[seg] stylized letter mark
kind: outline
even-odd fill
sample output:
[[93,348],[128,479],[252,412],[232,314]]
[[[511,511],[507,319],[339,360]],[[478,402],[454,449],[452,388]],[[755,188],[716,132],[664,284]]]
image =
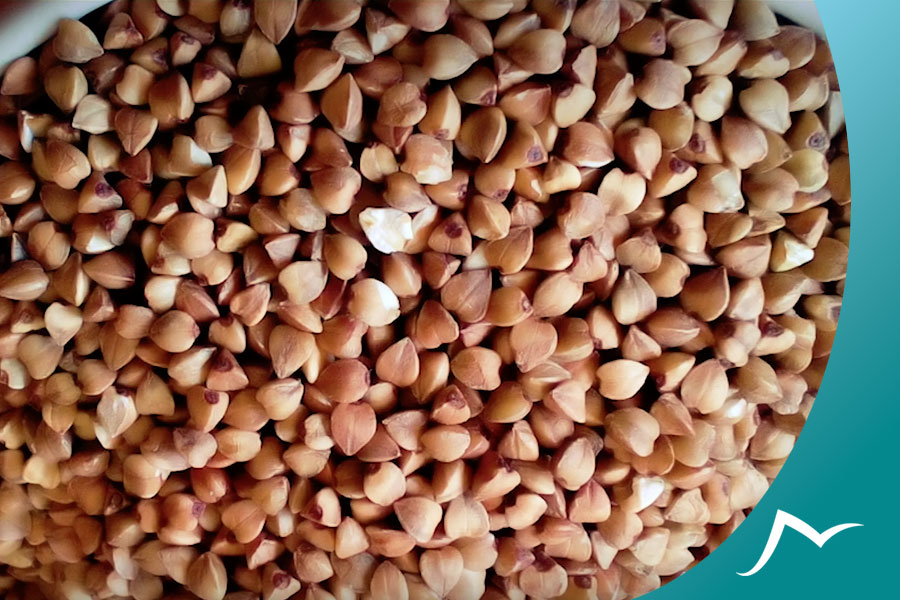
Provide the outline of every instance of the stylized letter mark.
[[753,575],[763,568],[776,549],[785,527],[789,527],[805,536],[820,548],[833,536],[847,529],[863,525],[855,523],[847,523],[834,526],[821,533],[799,518],[784,511],[778,510],[767,542],[762,554],[754,567],[749,571],[737,574],[743,576],[749,576]]

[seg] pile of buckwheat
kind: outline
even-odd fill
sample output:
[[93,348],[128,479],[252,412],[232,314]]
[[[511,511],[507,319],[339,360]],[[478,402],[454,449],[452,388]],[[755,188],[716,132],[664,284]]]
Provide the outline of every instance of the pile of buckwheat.
[[731,534],[766,491],[792,449],[822,380],[841,306],[849,243],[850,175],[841,99],[827,43],[806,29],[781,23],[763,1],[747,0],[117,0],[82,21],[64,20],[47,44],[6,67],[0,90],[0,591],[6,599],[399,600],[625,599],[647,593],[693,566]]

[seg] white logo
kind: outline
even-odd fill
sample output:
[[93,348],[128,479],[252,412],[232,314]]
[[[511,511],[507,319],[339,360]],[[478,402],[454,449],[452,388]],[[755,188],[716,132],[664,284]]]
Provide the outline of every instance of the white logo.
[[743,576],[749,576],[753,575],[763,568],[776,549],[785,527],[789,527],[805,536],[820,548],[833,536],[847,529],[863,525],[855,523],[847,523],[834,526],[821,533],[799,518],[784,511],[778,510],[767,542],[761,556],[754,567],[749,571],[737,574]]

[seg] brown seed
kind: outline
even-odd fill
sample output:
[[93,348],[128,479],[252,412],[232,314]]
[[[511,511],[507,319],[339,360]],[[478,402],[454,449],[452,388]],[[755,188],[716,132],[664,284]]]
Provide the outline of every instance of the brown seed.
[[428,108],[422,97],[422,91],[410,82],[400,82],[387,89],[381,97],[377,118],[379,122],[392,127],[403,127],[417,125],[425,116]]
[[278,282],[284,289],[291,301],[296,304],[307,304],[319,296],[325,288],[327,281],[327,275],[324,264],[318,261],[298,261],[284,268],[278,275]]
[[838,239],[828,237],[821,239],[815,250],[815,255],[812,261],[803,267],[804,273],[815,280],[823,282],[841,280],[846,274],[846,270],[848,251],[848,246]]
[[440,597],[445,597],[451,592],[460,580],[463,572],[463,559],[460,551],[450,545],[440,549],[424,551],[419,559],[419,571],[425,583]]
[[575,10],[572,18],[571,27],[572,33],[576,36],[599,48],[603,48],[610,45],[617,37],[620,27],[620,20],[619,7],[614,3],[606,2],[602,0],[590,0]]
[[138,416],[134,401],[134,394],[130,391],[120,391],[113,387],[109,387],[103,394],[96,407],[98,423],[112,439],[122,434],[137,420]]
[[118,111],[114,119],[115,129],[123,148],[129,155],[134,156],[140,152],[147,145],[157,129],[158,119],[150,113],[129,108],[123,108]]
[[151,114],[158,120],[160,130],[171,129],[179,123],[186,121],[194,111],[194,102],[192,98],[189,85],[184,77],[177,72],[159,80],[151,86],[148,92],[148,100]]
[[106,100],[98,95],[91,94],[83,97],[77,106],[72,121],[72,128],[79,129],[94,134],[100,134],[105,133],[113,129],[113,116],[112,105]]
[[645,18],[638,22],[632,27],[621,33],[618,39],[624,49],[629,52],[652,56],[660,56],[665,53],[666,43],[666,33],[664,24],[659,19]]
[[400,165],[400,170],[413,176],[418,183],[425,185],[435,185],[450,180],[452,176],[452,147],[449,142],[438,140],[430,136],[419,134],[413,134],[408,139],[405,146],[405,160]]
[[164,479],[161,472],[153,466],[141,454],[131,454],[123,462],[123,485],[125,490],[141,498],[151,498],[156,495],[163,483]]
[[606,417],[604,424],[608,435],[638,456],[649,456],[653,450],[653,443],[659,435],[659,424],[650,414],[638,408],[624,408],[612,412]]
[[349,280],[356,276],[364,267],[367,257],[365,249],[359,242],[349,236],[341,234],[326,236],[323,246],[323,256],[330,271],[338,278],[344,280]]
[[795,152],[791,158],[781,165],[796,181],[800,192],[810,193],[818,191],[827,183],[829,175],[829,168],[827,160],[821,153],[813,149],[802,149]]
[[447,80],[455,78],[464,73],[478,58],[472,48],[462,40],[452,35],[446,34],[437,34],[428,37],[423,46],[422,66],[426,74],[430,77],[437,80]]
[[501,327],[511,327],[527,319],[533,312],[531,303],[524,291],[517,287],[502,287],[494,290],[491,294],[488,310],[485,317],[488,322]]
[[363,480],[363,489],[366,497],[380,506],[390,506],[405,495],[406,487],[406,481],[401,469],[391,462],[384,462],[367,467]]
[[298,53],[294,63],[295,81],[295,87],[298,92],[318,91],[326,88],[339,76],[344,64],[344,57],[336,52],[330,50],[318,48],[305,48]]
[[368,325],[374,327],[388,325],[398,318],[400,314],[398,299],[392,290],[384,283],[375,279],[363,279],[356,282],[350,287],[347,308],[351,314]]
[[275,134],[269,116],[263,107],[257,105],[250,108],[241,120],[232,130],[233,142],[246,148],[264,150],[269,150],[275,146]]
[[260,77],[278,72],[282,66],[281,59],[275,46],[259,29],[254,28],[244,43],[236,67],[238,75],[242,78]]
[[200,334],[200,330],[193,318],[186,313],[176,310],[172,310],[157,318],[150,328],[149,337],[164,350],[171,352],[182,352],[190,348],[196,338]]
[[81,22],[71,19],[63,19],[59,22],[57,33],[52,43],[53,52],[57,58],[65,62],[80,63],[85,63],[103,54],[103,49],[93,31]]
[[771,9],[763,2],[755,0],[745,3],[736,2],[731,23],[748,41],[753,41],[768,38],[778,33],[779,27],[775,16]]
[[374,436],[376,423],[375,414],[370,405],[363,402],[355,403],[341,403],[336,406],[331,416],[331,432],[336,445],[345,455],[351,456],[357,453]]
[[762,276],[766,271],[771,257],[771,241],[769,236],[759,236],[749,237],[724,247],[717,255],[717,261],[728,269],[728,274],[735,277],[748,278]]
[[176,252],[189,259],[200,258],[207,255],[215,249],[215,244],[213,240],[214,224],[212,220],[196,213],[179,213],[170,219],[162,229],[160,233],[163,240],[171,246]]
[[379,378],[400,387],[409,387],[419,376],[419,359],[412,341],[407,337],[394,343],[379,355],[375,367],[376,373]]
[[486,315],[490,298],[491,288],[490,272],[486,269],[468,271],[452,276],[449,280],[441,289],[441,302],[445,308],[454,313],[463,321],[472,323],[480,321]]
[[315,386],[330,400],[337,403],[351,403],[363,398],[369,387],[369,371],[360,361],[352,359],[340,359],[329,364],[322,370]]
[[499,371],[501,364],[500,356],[491,349],[479,347],[471,347],[460,351],[452,360],[450,366],[453,373],[462,383],[476,390],[493,390],[501,385]]
[[788,130],[791,124],[791,119],[789,113],[789,98],[786,88],[773,79],[760,79],[753,82],[750,87],[739,93],[739,103],[741,108],[748,117],[760,126],[782,134]]
[[578,167],[597,168],[607,165],[613,160],[613,135],[607,128],[598,126],[585,121],[580,121],[567,128],[561,151],[562,157]]
[[449,85],[431,95],[428,99],[426,112],[418,124],[419,130],[423,133],[444,140],[455,140],[460,130],[461,124],[461,109],[459,100]]
[[565,39],[561,33],[552,29],[538,29],[519,36],[508,49],[508,53],[511,59],[524,69],[539,74],[548,74],[556,72],[562,67],[565,48]]
[[298,330],[288,325],[281,325],[275,326],[269,334],[268,342],[269,352],[272,358],[272,365],[276,375],[280,378],[288,377],[297,371],[309,358],[313,353],[315,342],[312,334]]
[[547,162],[547,152],[544,145],[552,145],[552,142],[545,143],[538,129],[524,122],[517,122],[509,137],[504,144],[498,158],[499,164],[512,169],[519,169],[533,167]]
[[493,70],[483,66],[479,66],[472,69],[454,83],[453,88],[454,93],[462,103],[486,106],[496,105],[498,82]]
[[87,157],[78,148],[64,141],[50,138],[46,143],[34,142],[32,150],[32,167],[40,178],[56,183],[62,189],[73,189],[84,179],[90,175],[91,167]]
[[273,0],[264,1],[254,4],[254,20],[264,35],[274,44],[280,43],[289,32],[295,20],[297,9],[291,2],[289,5]]
[[29,260],[14,262],[0,277],[0,297],[18,301],[24,301],[35,300],[42,295],[49,285],[50,280],[39,263]]
[[684,100],[684,86],[691,81],[689,69],[670,60],[655,58],[645,65],[642,78],[635,83],[635,91],[638,97],[651,108],[659,110],[671,109]]
[[31,378],[38,380],[47,379],[56,369],[62,357],[63,348],[48,336],[31,334],[24,337],[18,344],[16,353],[18,358],[26,368]]
[[530,319],[514,325],[511,329],[509,343],[515,357],[516,364],[521,372],[528,372],[548,358],[554,353],[557,345],[557,333],[555,327],[550,323],[534,319]]
[[562,315],[569,311],[581,298],[583,290],[582,283],[575,281],[567,272],[552,274],[540,283],[534,293],[532,301],[535,316],[542,317],[553,317]]
[[67,67],[62,65],[58,65],[49,69],[44,76],[44,90],[53,102],[65,113],[73,111],[82,98],[88,93],[88,83],[84,72],[76,66]]
[[551,464],[555,479],[567,490],[574,491],[579,489],[589,481],[594,472],[595,466],[595,453],[589,441],[585,438],[576,438],[555,452]]
[[38,89],[38,65],[36,60],[30,57],[22,57],[13,61],[7,66],[3,76],[3,81],[0,87],[0,94],[7,96],[15,96],[35,93]]
[[16,205],[24,203],[32,197],[35,189],[35,180],[23,164],[16,162],[7,162],[0,166],[0,199],[3,205]]
[[730,297],[730,289],[726,269],[718,268],[694,276],[687,280],[680,296],[681,302],[686,311],[708,322],[718,318],[725,310],[728,305]]
[[429,429],[422,434],[421,440],[424,451],[438,462],[451,463],[461,458],[468,447],[471,437],[467,429],[460,425],[439,425]]
[[615,141],[615,152],[631,167],[646,179],[650,179],[660,160],[662,153],[662,145],[660,135],[650,127],[637,127],[624,124],[616,130]]
[[685,19],[669,25],[667,29],[667,41],[674,51],[673,56],[675,62],[688,66],[693,66],[703,64],[714,55],[720,46],[720,42],[723,37],[723,30],[703,19]]
[[317,204],[327,212],[333,214],[343,214],[349,211],[355,195],[359,191],[361,184],[361,175],[355,170],[348,167],[339,167],[335,168],[329,168],[314,172],[311,178],[313,197]]
[[370,8],[365,11],[365,23],[368,43],[373,53],[377,55],[390,49],[403,39],[409,31],[410,26],[398,19],[381,11]]
[[351,74],[345,74],[328,86],[322,94],[321,105],[323,114],[336,130],[350,130],[357,126],[362,116],[362,95],[355,80]]
[[533,125],[540,123],[549,115],[552,97],[552,92],[549,86],[530,82],[526,82],[510,88],[499,100],[499,106],[506,116],[514,120],[523,120]]
[[456,147],[463,156],[470,159],[477,159],[484,163],[489,163],[494,159],[505,141],[507,133],[507,126],[506,119],[502,111],[496,107],[484,107],[471,114],[463,121],[456,140]]
[[641,321],[656,310],[657,299],[652,287],[635,269],[628,269],[617,284],[612,294],[612,310],[617,321],[625,326]]
[[436,528],[440,524],[443,514],[441,506],[432,500],[424,497],[407,497],[395,502],[393,506],[396,516],[404,530],[408,533],[419,543],[425,543],[431,540]]

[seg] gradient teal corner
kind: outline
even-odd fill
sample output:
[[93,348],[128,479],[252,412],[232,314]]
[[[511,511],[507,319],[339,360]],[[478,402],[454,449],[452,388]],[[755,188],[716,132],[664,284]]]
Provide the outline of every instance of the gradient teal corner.
[[[650,600],[724,598],[731,600],[808,598],[829,599],[897,597],[897,563],[900,534],[897,501],[900,491],[900,397],[895,379],[900,375],[900,159],[900,5],[896,0],[816,0],[836,62],[848,123],[853,194],[857,200],[851,230],[850,263],[839,329],[821,390],[799,442],[774,485],[750,517],[724,544],[689,573],[645,597]],[[853,522],[865,525],[839,533],[820,549],[796,531],[787,530],[767,566],[751,577],[736,575],[749,570],[759,558],[779,508],[802,519],[820,532],[840,523]]]

